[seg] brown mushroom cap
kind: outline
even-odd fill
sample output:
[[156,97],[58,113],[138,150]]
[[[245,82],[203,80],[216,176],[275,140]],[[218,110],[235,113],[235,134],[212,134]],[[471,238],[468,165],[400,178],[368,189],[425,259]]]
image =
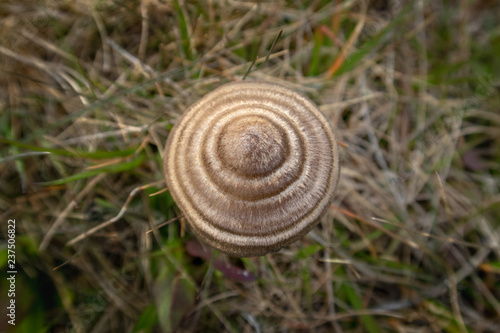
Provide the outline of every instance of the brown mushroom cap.
[[241,81],[226,84],[209,93],[194,104],[181,116],[169,135],[164,154],[164,171],[168,188],[175,201],[186,217],[190,225],[203,241],[225,253],[238,257],[257,256],[276,251],[302,237],[316,225],[320,216],[328,209],[335,191],[340,169],[337,143],[329,122],[310,99],[280,85],[264,82]]

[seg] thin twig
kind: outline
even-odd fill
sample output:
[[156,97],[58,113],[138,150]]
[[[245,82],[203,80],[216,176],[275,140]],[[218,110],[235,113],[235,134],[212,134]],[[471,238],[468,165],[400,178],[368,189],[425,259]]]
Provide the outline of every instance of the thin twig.
[[242,79],[242,81],[245,80],[245,79],[250,72],[256,61],[258,57],[257,55],[246,72]]
[[182,214],[180,214],[180,215],[176,217],[166,221],[154,227],[146,232],[146,234],[148,234],[155,230],[156,230],[177,220],[185,216]]
[[78,206],[78,202],[82,200],[85,196],[91,192],[97,184],[104,178],[106,174],[102,173],[97,176],[89,182],[83,190],[79,192],[75,199],[70,201],[66,208],[59,215],[56,220],[49,229],[43,239],[39,247],[39,251],[44,251],[47,247],[56,231],[59,227],[64,221],[66,217],[74,208]]
[[279,34],[278,35],[271,46],[271,47],[265,59],[264,64],[266,64],[277,42],[281,36],[283,32],[283,30],[280,30]]
[[165,181],[162,180],[154,182],[148,184],[137,187],[131,191],[126,201],[117,215],[111,219],[83,233],[66,243],[67,246],[71,246],[87,237],[104,228],[114,223],[120,219],[125,213],[130,203],[135,195],[140,191],[150,187],[162,184]]

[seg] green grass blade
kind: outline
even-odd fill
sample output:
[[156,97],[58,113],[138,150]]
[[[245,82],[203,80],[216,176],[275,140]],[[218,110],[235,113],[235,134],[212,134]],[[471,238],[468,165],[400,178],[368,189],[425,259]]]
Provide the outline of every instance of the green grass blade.
[[122,172],[134,169],[142,163],[144,159],[143,154],[137,158],[129,162],[125,162],[120,164],[109,166],[93,170],[84,171],[80,173],[54,181],[44,182],[40,183],[41,185],[50,186],[60,185],[64,184],[78,180],[87,178],[95,176],[102,173],[115,173]]
[[[355,290],[351,286],[346,283],[342,284],[342,288],[346,295],[350,303],[354,309],[359,310],[364,309],[363,303],[361,299]],[[376,323],[371,315],[362,315],[361,318],[362,322],[365,327],[367,332],[372,333],[380,333]]]
[[125,157],[133,154],[137,150],[138,146],[129,148],[123,150],[109,151],[98,151],[92,152],[78,151],[74,152],[62,149],[57,149],[41,147],[34,145],[24,143],[0,138],[0,143],[3,143],[20,148],[28,149],[32,151],[43,152],[48,152],[52,154],[60,156],[75,157],[91,159],[105,159],[121,157]]

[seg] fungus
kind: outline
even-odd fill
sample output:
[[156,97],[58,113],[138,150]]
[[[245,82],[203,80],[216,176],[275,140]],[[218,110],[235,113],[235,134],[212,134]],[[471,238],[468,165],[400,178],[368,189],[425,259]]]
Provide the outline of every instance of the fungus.
[[168,188],[175,201],[186,217],[189,224],[202,241],[227,254],[238,257],[258,256],[277,251],[302,237],[312,229],[331,204],[339,176],[340,169],[338,147],[330,123],[311,100],[287,88],[273,83],[240,81],[226,84],[209,93],[191,106],[178,120],[168,137],[164,154],[164,171]]

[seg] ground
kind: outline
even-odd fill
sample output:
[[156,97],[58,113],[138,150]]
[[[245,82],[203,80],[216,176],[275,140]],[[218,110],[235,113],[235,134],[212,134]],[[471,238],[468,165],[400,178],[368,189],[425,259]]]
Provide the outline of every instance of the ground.
[[[0,143],[1,309],[15,302],[14,318],[2,315],[0,330],[8,332],[444,332],[500,332],[500,57],[500,3],[486,0],[231,1],[227,0],[76,0],[4,1],[0,3]],[[201,245],[164,186],[162,156],[168,134],[179,115],[204,94],[229,81],[247,80],[264,80],[281,84],[310,97],[331,122],[339,144],[342,168],[337,193],[325,216],[311,233],[276,254],[236,260]]]

